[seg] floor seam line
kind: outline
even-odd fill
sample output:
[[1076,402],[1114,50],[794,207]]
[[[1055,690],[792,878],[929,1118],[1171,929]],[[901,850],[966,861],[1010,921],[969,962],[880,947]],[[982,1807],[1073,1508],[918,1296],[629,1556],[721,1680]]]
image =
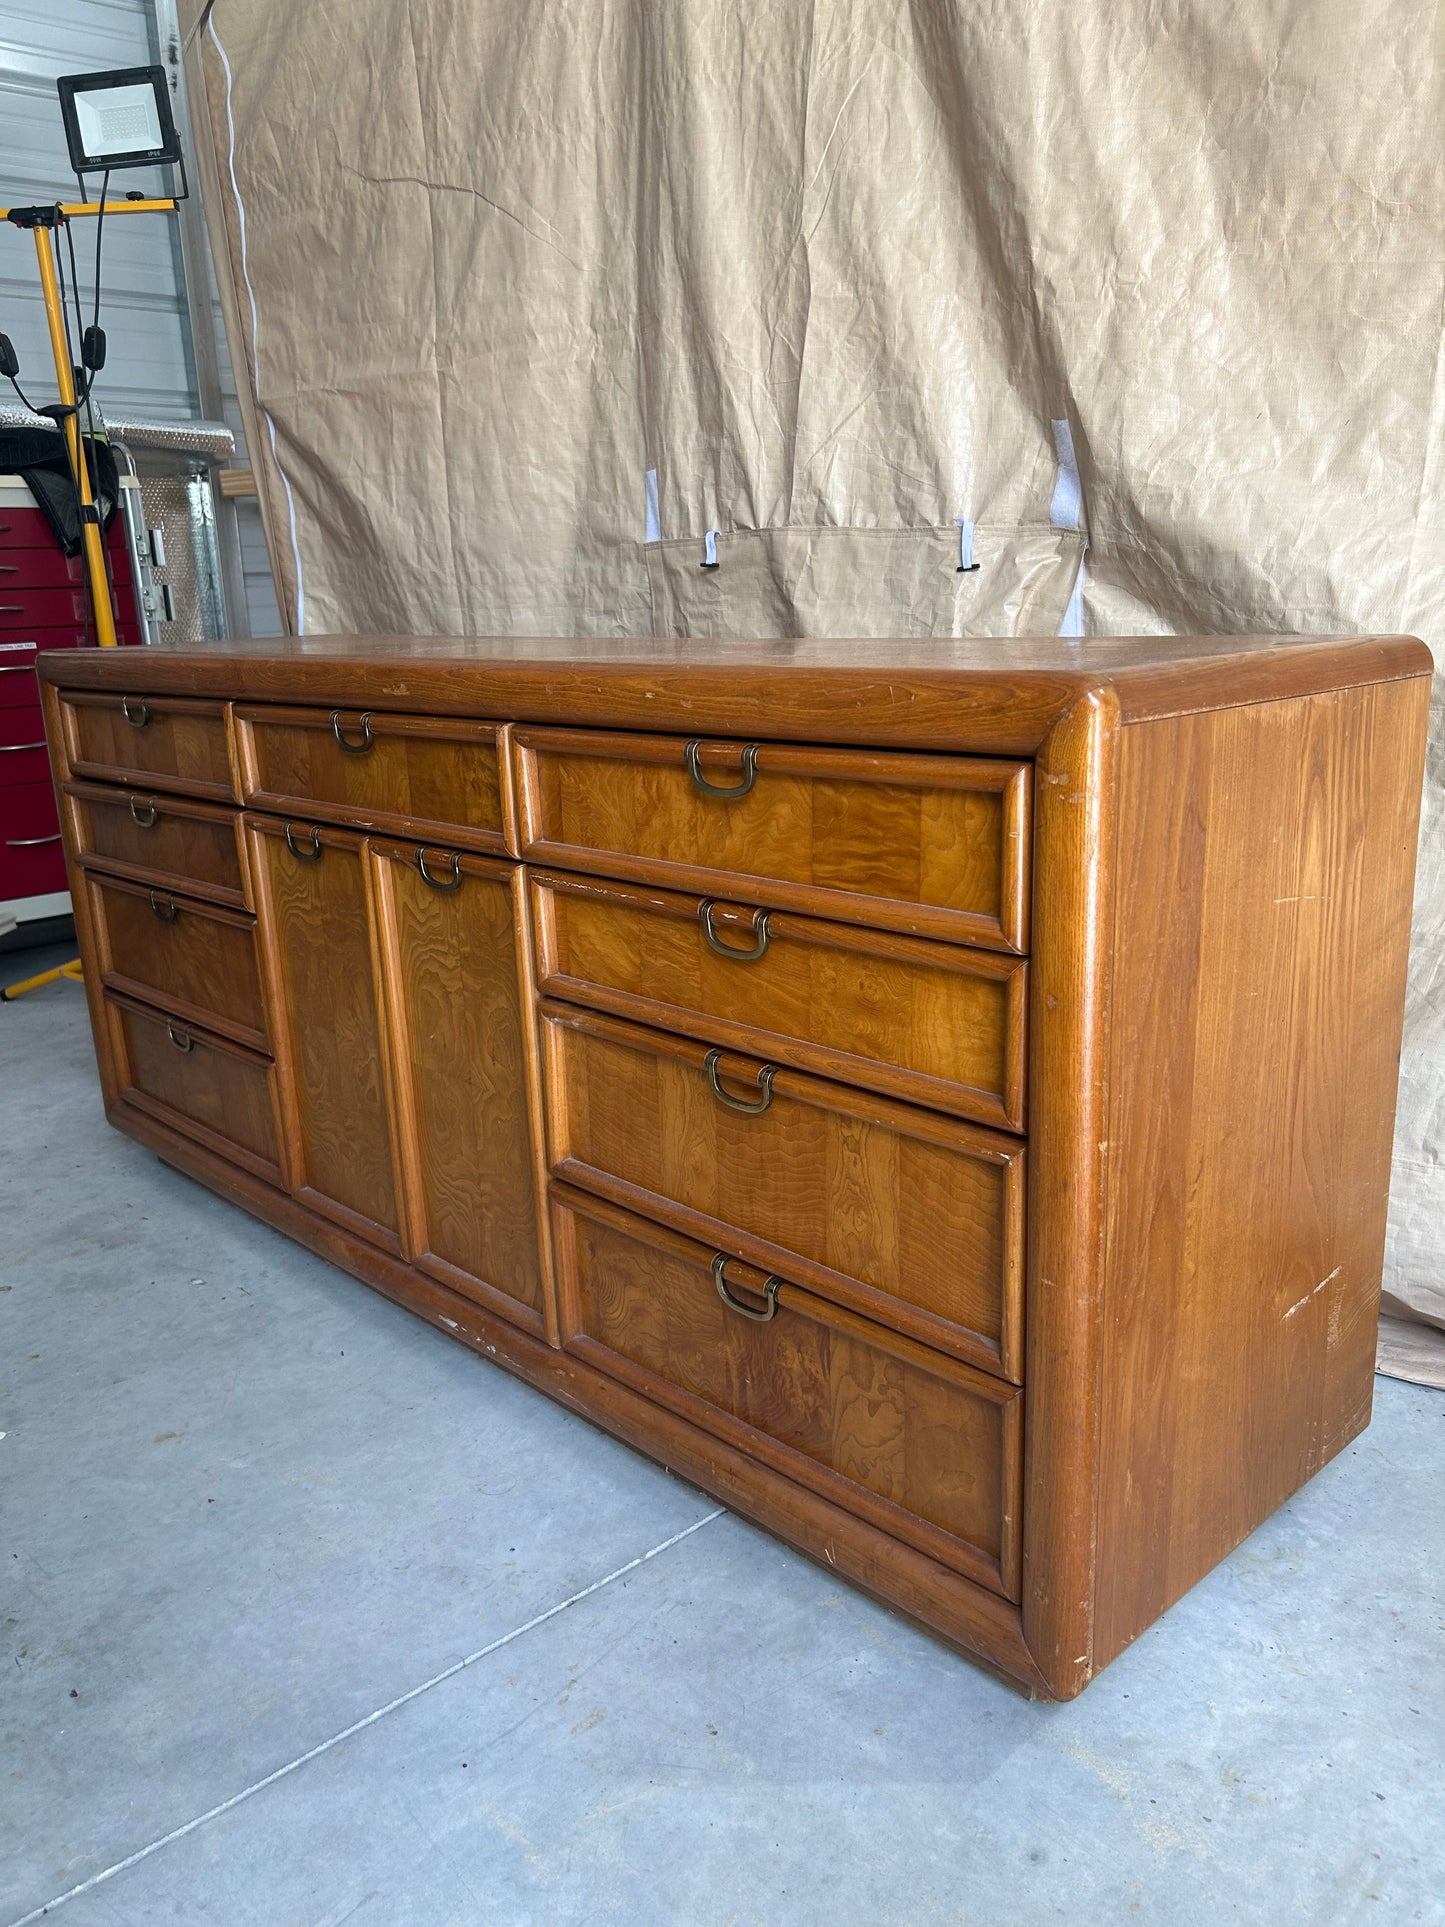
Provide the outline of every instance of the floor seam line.
[[211,1808],[10,1923],[8,1927],[31,1927],[63,1904],[91,1890],[233,1809],[458,1674],[638,1569],[725,1514],[728,1508],[718,1507],[655,1546],[410,1689]]

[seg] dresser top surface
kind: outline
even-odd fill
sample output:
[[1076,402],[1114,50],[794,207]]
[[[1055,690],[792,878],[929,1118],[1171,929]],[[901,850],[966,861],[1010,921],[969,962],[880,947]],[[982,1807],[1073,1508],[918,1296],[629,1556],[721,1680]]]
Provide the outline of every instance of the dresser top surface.
[[506,720],[731,733],[1028,753],[1075,701],[1093,695],[1116,706],[1123,722],[1279,699],[1378,681],[1430,676],[1433,662],[1426,645],[1410,637],[1307,638],[1275,635],[1218,637],[736,640],[311,636],[205,645],[161,643],[143,650],[51,652],[37,659],[42,679],[65,687],[472,714]]

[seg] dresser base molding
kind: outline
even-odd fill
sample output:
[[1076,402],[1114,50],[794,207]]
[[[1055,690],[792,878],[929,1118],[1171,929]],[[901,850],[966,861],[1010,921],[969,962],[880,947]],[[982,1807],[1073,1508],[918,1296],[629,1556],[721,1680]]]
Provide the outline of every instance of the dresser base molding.
[[284,1234],[710,1495],[1032,1698],[1056,1699],[1025,1646],[1018,1608],[723,1443],[566,1352],[558,1351],[382,1250],[312,1212],[292,1198],[121,1100],[107,1109],[108,1122],[155,1153],[162,1162]]

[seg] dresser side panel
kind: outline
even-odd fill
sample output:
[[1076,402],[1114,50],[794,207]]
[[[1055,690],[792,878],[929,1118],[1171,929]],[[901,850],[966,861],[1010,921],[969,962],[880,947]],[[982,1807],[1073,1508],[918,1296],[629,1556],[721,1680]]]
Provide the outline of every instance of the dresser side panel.
[[1121,732],[1112,1013],[1094,1671],[1112,1658],[1369,1423],[1428,692],[1423,678],[1133,725]]

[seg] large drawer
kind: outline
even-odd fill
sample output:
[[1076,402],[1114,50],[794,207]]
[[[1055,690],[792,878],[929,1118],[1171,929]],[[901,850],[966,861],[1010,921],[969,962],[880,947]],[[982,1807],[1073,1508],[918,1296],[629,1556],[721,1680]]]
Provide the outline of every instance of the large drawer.
[[687,741],[663,736],[530,728],[516,731],[522,853],[533,860],[940,937],[1018,951],[1026,949],[1029,765],[1013,761],[762,744]]
[[260,980],[254,919],[222,906],[151,889],[120,878],[86,872],[104,987],[159,1004],[168,1014],[192,1022],[267,1055],[269,1048]]
[[1024,1151],[1018,1140],[896,1102],[577,1008],[547,1003],[542,1028],[549,1091],[549,1162],[553,1174],[766,1268],[780,1266],[815,1290],[1013,1379],[1021,1378]]
[[73,813],[76,850],[83,864],[137,881],[244,909],[252,907],[241,851],[240,818],[234,809],[193,800],[72,782],[63,787]]
[[1021,1464],[1021,1395],[1016,1389],[782,1281],[568,1187],[553,1187],[553,1205],[564,1342],[569,1349],[682,1416],[963,1573],[1016,1600],[1019,1589],[1018,1519]]
[[131,783],[218,801],[235,801],[225,703],[197,699],[68,691],[61,695],[61,710],[71,774],[85,779]]
[[[0,546],[0,601],[11,601],[6,591],[15,587],[84,587],[88,582],[88,564],[83,552],[68,557],[46,529],[41,540],[28,547],[6,544]],[[116,588],[129,588],[132,582],[131,560],[124,540],[108,544],[109,577]]]
[[51,774],[44,728],[43,714],[38,702],[32,706],[7,705],[0,708],[0,788],[22,783],[41,783],[49,780]]
[[247,804],[274,814],[303,816],[496,853],[506,853],[498,724],[381,713],[241,705],[236,712],[238,746]]
[[105,1002],[115,1053],[117,1091],[121,1098],[214,1151],[280,1185],[280,1129],[274,1066],[268,1057],[179,1020],[129,996],[108,991]]
[[67,888],[66,867],[53,784],[49,781],[21,784],[0,789],[0,901],[63,891]]
[[1025,1003],[1027,965],[1021,960],[910,937],[552,873],[533,873],[539,980],[544,992],[657,1026],[1016,1131],[1024,1129]]

